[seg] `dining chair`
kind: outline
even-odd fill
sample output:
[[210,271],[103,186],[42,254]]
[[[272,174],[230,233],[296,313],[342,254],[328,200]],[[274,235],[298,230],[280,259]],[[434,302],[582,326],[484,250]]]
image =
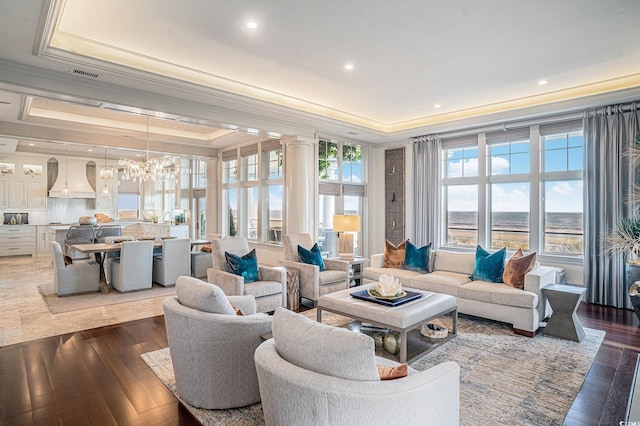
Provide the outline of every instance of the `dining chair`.
[[186,238],[178,238],[174,239],[166,239],[162,241],[161,254],[158,256],[153,256],[153,281],[163,286],[170,286],[175,285],[176,281],[179,276],[191,276],[191,254],[190,250],[191,244],[190,239]]
[[122,236],[122,227],[119,225],[102,225],[97,228],[95,235],[95,243],[101,243],[105,242],[105,238],[110,237],[118,237]]
[[95,233],[93,225],[71,225],[68,230],[65,239],[65,254],[74,259],[85,259],[89,257],[87,254],[81,253],[72,248],[71,246],[77,244],[92,244],[95,240]]
[[63,255],[61,245],[53,240],[50,244],[50,250],[53,261],[54,275],[54,289],[58,296],[96,292],[100,291],[100,267],[97,262],[90,260],[72,260],[70,264],[66,264]]
[[[106,258],[104,261],[105,278],[108,285],[111,281],[109,277],[110,266],[110,262],[116,259],[120,259],[120,251],[110,251],[105,253]],[[105,236],[103,242],[107,244],[117,243],[125,241],[133,241],[136,239],[132,236]],[[96,260],[99,261],[98,256]]]
[[113,288],[120,292],[125,292],[152,288],[153,252],[153,241],[124,241],[120,251],[120,258],[110,261],[110,274]]

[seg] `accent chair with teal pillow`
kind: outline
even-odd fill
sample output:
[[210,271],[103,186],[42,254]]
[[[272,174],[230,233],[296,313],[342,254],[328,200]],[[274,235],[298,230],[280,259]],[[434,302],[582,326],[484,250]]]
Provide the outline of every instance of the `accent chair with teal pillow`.
[[321,272],[325,270],[325,267],[321,252],[316,242],[311,249],[310,251],[299,245],[297,248],[299,257],[301,262],[308,264],[320,266],[318,267]]
[[419,248],[408,240],[407,239],[405,247],[405,256],[402,269],[425,273],[429,273],[429,260],[432,244],[432,243]]
[[490,253],[478,245],[476,249],[475,261],[476,260],[474,271],[470,277],[473,280],[479,280],[497,283],[502,283],[503,281],[502,277],[504,270],[506,255],[506,248],[503,248],[493,253]]
[[243,277],[246,284],[247,283],[259,281],[259,276],[258,263],[255,249],[252,249],[250,252],[243,256],[239,256],[225,251],[225,257],[228,265],[232,273]]

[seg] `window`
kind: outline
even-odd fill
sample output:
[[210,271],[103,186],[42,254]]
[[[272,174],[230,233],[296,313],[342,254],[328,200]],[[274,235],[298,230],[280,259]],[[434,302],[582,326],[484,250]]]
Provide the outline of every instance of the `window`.
[[238,235],[254,241],[269,242],[280,242],[282,237],[283,216],[282,214],[283,172],[282,151],[279,140],[270,140],[261,143],[243,147],[222,153],[223,207],[223,227],[225,234],[233,236]]
[[583,253],[583,183],[582,178],[584,143],[582,132],[569,132],[555,133],[551,132],[542,136],[542,152],[543,172],[541,176],[544,184],[543,189],[543,251],[551,253],[562,253],[579,255]]
[[445,246],[473,247],[477,244],[494,248],[521,249],[551,255],[579,256],[583,254],[583,192],[582,171],[584,144],[580,119],[488,133],[482,133],[451,139],[443,138],[442,160],[443,164],[443,189],[442,194],[446,237]]
[[[320,182],[319,187],[318,212],[318,242],[320,249],[331,257],[335,257],[339,255],[337,247],[337,234],[333,230],[333,216],[337,214],[361,215],[361,227],[364,222],[362,219],[363,203],[365,192],[362,149],[360,145],[344,143],[333,140],[320,140],[318,149],[318,177]],[[361,255],[362,239],[361,231],[354,239],[355,251],[356,255]]]

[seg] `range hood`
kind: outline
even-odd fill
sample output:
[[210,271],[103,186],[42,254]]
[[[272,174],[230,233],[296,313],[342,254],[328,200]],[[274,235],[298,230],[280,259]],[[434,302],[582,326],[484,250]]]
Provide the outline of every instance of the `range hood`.
[[54,184],[49,191],[49,197],[56,198],[63,198],[62,194],[65,186],[65,177],[72,198],[95,199],[96,195],[95,190],[89,182],[87,175],[87,160],[72,159],[70,158],[66,167],[64,161],[59,165],[58,169],[57,178]]

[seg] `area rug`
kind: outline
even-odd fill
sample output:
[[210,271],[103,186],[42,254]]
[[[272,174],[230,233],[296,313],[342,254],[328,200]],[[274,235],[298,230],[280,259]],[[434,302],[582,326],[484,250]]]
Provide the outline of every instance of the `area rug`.
[[94,293],[59,297],[55,292],[53,283],[47,283],[38,285],[38,290],[42,296],[45,303],[50,312],[54,314],[103,306],[130,302],[159,297],[167,297],[175,294],[175,286],[165,287],[153,283],[152,289],[138,291],[127,293],[120,293],[113,290],[108,293]]
[[[585,329],[587,337],[580,343],[567,341],[539,335],[532,339],[514,334],[509,325],[467,316],[459,316],[459,335],[435,350],[411,363],[412,367],[418,370],[425,370],[444,361],[456,361],[460,366],[460,425],[561,425],[565,416],[582,385],[605,335],[604,331]],[[203,410],[192,407],[180,400],[203,425],[264,425],[260,403],[245,408],[226,410]],[[171,392],[178,398],[169,349],[164,349],[143,354],[142,358]],[[323,312],[323,322],[335,325],[345,325],[347,318]],[[315,309],[304,312],[305,316],[315,319]]]

